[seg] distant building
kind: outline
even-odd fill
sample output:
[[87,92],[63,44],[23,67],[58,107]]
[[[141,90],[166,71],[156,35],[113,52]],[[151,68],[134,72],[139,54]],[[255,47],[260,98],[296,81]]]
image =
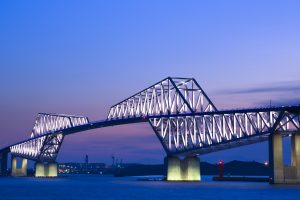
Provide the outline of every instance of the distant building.
[[58,169],[59,173],[64,174],[112,174],[113,172],[113,170],[111,166],[107,166],[106,164],[102,163],[87,163],[87,159],[85,163],[62,163],[58,165]]

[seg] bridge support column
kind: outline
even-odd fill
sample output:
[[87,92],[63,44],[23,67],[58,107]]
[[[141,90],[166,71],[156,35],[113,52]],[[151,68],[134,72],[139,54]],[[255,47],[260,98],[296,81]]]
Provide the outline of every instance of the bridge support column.
[[175,156],[168,156],[165,158],[165,162],[167,169],[167,181],[181,181],[181,165],[180,167],[181,162],[179,158]]
[[283,164],[282,137],[280,133],[279,132],[275,132],[275,133],[269,136],[269,149],[271,172],[271,179],[272,177],[271,183],[288,184],[299,184],[300,182],[300,135],[294,134],[291,138],[291,165],[289,166],[284,166]]
[[57,163],[49,163],[48,166],[48,177],[57,177],[58,175],[58,168]]
[[284,183],[284,176],[283,157],[282,138],[281,134],[279,132],[275,132],[269,136],[269,161],[271,169],[271,183]]
[[299,183],[300,181],[300,135],[296,134],[293,134],[291,138],[291,166],[295,168],[295,174],[293,178],[298,180]]
[[0,153],[0,175],[2,176],[6,176],[7,174],[7,163],[8,153],[6,152],[2,152],[4,153]]
[[35,164],[35,177],[44,177],[45,175],[45,165],[43,163],[37,162]]
[[185,157],[184,160],[181,161],[181,172],[182,180],[185,181],[199,181],[201,180],[200,169],[200,161],[198,157],[196,156],[188,156],[190,157]]
[[13,156],[12,157],[11,173],[11,176],[27,176],[27,159],[23,158],[22,159],[21,168],[17,168],[17,158]]
[[35,165],[35,177],[57,177],[58,173],[57,163],[52,163],[44,164],[46,163],[37,162]]
[[179,157],[173,156],[169,156],[165,158],[165,162],[167,169],[167,173],[166,171],[167,177],[167,181],[199,181],[201,180],[200,169],[200,162],[198,157],[194,156],[190,156],[186,157],[182,160],[179,159]]

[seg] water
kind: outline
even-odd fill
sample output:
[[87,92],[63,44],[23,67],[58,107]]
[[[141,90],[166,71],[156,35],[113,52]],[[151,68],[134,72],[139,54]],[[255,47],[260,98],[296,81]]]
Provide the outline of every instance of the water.
[[139,177],[119,177],[92,175],[72,175],[68,176],[51,179],[39,179],[31,177],[24,178],[4,177],[0,178],[0,200],[19,199],[49,199],[53,200],[72,199],[76,200],[89,199],[143,199],[147,200],[152,199],[199,199],[203,200],[210,199],[222,200],[225,199],[236,200],[240,199],[245,200],[251,200],[255,199],[266,200],[300,199],[300,185],[270,185],[266,183],[238,182],[217,182],[211,181],[211,177],[205,176],[202,177],[203,181],[198,183],[180,182],[146,181],[138,181]]

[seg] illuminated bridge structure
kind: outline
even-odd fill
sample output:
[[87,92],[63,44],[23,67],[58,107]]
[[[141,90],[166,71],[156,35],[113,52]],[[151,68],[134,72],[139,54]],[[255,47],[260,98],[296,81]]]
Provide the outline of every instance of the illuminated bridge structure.
[[[119,125],[145,122],[149,123],[164,149],[167,155],[165,162],[167,166],[167,179],[175,181],[191,181],[200,180],[200,163],[197,156],[216,151],[269,140],[269,161],[272,168],[271,183],[294,183],[300,181],[300,105],[294,106],[224,110],[218,110],[194,78],[174,78],[168,77],[111,107],[106,120],[91,122],[87,117],[70,115],[39,113],[37,117],[29,139],[9,146],[0,150],[1,170],[2,175],[7,174],[7,154],[12,153],[12,176],[26,176],[27,159],[35,161],[35,173],[36,177],[57,176],[57,168],[56,159],[65,136],[79,132],[99,128]],[[291,136],[291,166],[285,167],[282,160],[282,140],[283,136]],[[18,170],[16,157],[22,158],[22,167]]]

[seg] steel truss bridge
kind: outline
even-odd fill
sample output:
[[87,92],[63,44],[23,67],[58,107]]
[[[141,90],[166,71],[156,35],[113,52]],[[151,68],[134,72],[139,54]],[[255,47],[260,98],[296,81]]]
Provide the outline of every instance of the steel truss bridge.
[[300,132],[300,105],[296,106],[289,106],[247,109],[218,110],[194,78],[173,78],[169,77],[157,83],[112,106],[106,119],[101,121],[95,121],[91,122],[87,117],[59,114],[38,113],[37,117],[29,139],[7,147],[0,150],[0,152],[9,152],[14,156],[20,157],[39,162],[55,162],[65,136],[79,132],[104,127],[135,123],[148,122],[168,155],[197,155],[259,142],[267,140],[270,134],[277,132],[281,132],[284,136]]

